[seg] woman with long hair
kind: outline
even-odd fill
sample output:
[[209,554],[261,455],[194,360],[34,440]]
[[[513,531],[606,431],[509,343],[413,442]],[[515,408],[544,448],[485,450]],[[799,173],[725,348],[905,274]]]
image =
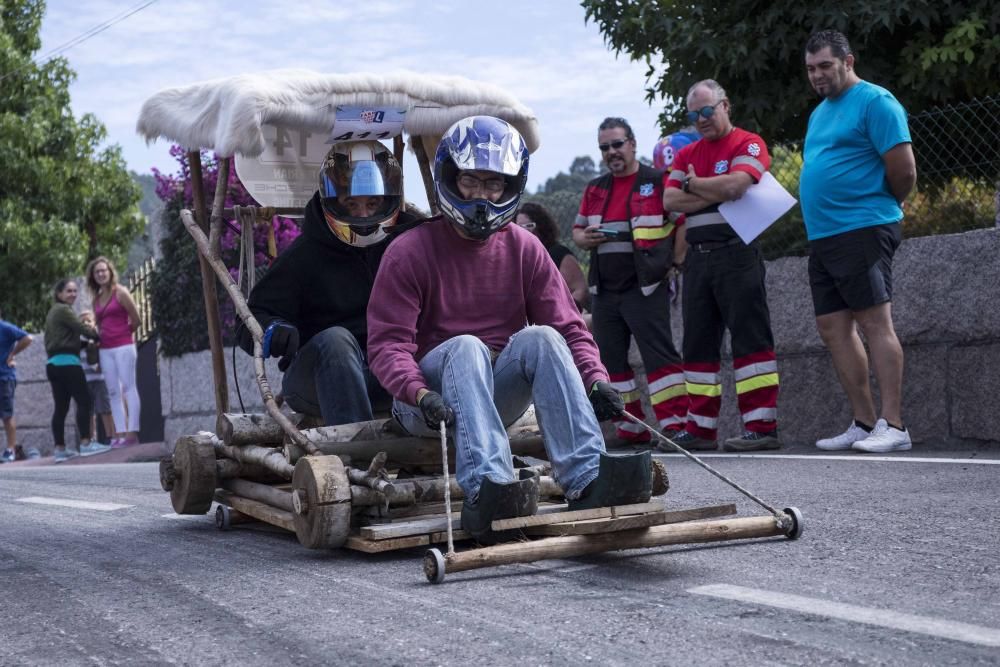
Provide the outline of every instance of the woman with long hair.
[[[98,332],[80,322],[72,308],[78,296],[78,285],[70,279],[63,279],[56,284],[53,291],[55,301],[46,317],[44,335],[45,347],[47,355],[46,374],[51,386],[54,402],[54,411],[51,424],[55,444],[54,458],[56,463],[81,455],[97,454],[109,450],[108,446],[90,442],[91,401],[80,358],[81,340],[99,340]],[[68,448],[65,441],[65,422],[71,399],[76,403],[76,421],[80,442],[79,450]]]
[[578,307],[582,312],[589,304],[590,298],[587,283],[577,259],[570,249],[559,242],[559,229],[551,214],[541,205],[529,202],[521,205],[515,219],[516,224],[536,235],[549,253],[568,286]]
[[116,433],[111,445],[114,449],[138,443],[140,404],[136,381],[136,362],[137,354],[133,333],[138,327],[140,321],[138,311],[128,289],[118,283],[118,276],[112,263],[105,256],[99,256],[89,263],[86,270],[87,286],[92,298],[93,307],[101,337],[99,362],[105,377]]

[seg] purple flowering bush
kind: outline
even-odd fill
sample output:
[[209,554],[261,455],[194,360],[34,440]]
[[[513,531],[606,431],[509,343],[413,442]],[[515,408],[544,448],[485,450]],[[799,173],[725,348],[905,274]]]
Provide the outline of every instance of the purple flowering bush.
[[[157,196],[164,202],[163,223],[166,229],[161,245],[163,257],[152,280],[153,309],[163,353],[169,357],[208,348],[208,339],[199,265],[195,244],[180,220],[180,211],[185,208],[194,210],[194,199],[187,151],[176,144],[169,151],[179,164],[176,173],[166,174],[154,168]],[[280,255],[301,232],[293,220],[276,216],[270,221],[257,226],[254,231],[255,266],[258,276],[271,262],[267,248],[268,229],[274,229],[275,245]],[[222,256],[234,281],[238,274],[240,233],[238,222],[231,219],[226,221],[221,239]],[[219,156],[202,153],[202,173],[206,210],[210,210],[217,183],[220,160]],[[225,207],[257,205],[231,168],[226,190]],[[233,305],[220,289],[220,311],[224,340],[228,345],[234,342],[236,328],[239,324]]]

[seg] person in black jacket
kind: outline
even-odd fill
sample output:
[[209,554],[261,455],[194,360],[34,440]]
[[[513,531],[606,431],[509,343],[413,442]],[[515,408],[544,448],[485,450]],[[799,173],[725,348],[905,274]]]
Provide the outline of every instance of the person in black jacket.
[[[287,404],[297,412],[321,416],[326,426],[372,420],[374,411],[391,406],[391,398],[368,371],[366,311],[372,286],[384,252],[393,237],[420,222],[419,216],[403,211],[402,171],[398,162],[388,148],[372,140],[333,145],[319,174],[320,187],[305,208],[302,234],[276,261],[250,294],[249,307],[264,331],[263,356],[281,357],[278,368],[284,372],[282,391]],[[238,334],[241,347],[252,355],[253,342],[248,330],[242,327]]]

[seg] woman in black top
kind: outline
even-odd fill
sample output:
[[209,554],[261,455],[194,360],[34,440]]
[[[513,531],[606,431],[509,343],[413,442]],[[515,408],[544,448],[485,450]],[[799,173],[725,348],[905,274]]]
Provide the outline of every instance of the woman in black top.
[[568,286],[578,307],[582,312],[589,304],[590,299],[586,280],[578,261],[570,249],[559,242],[559,229],[551,215],[543,206],[533,203],[525,203],[519,209],[514,222],[520,226],[536,235],[549,253]]

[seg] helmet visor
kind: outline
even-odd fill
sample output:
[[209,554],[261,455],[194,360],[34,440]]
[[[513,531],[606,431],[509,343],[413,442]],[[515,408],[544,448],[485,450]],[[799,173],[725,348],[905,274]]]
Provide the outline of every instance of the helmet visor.
[[381,145],[372,146],[366,142],[335,147],[328,156],[320,175],[320,194],[324,208],[338,220],[354,227],[374,227],[395,217],[402,201],[402,185],[401,170],[393,155]]

